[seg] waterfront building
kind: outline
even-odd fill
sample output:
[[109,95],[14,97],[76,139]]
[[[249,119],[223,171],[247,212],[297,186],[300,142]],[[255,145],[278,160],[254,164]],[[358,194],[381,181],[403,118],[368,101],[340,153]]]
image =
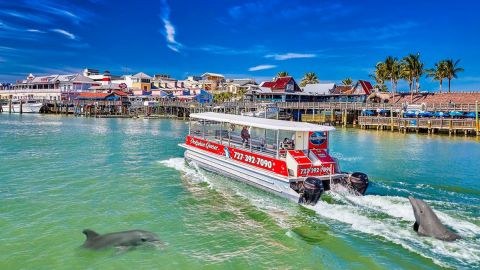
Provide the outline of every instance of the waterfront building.
[[154,88],[159,89],[184,89],[185,87],[184,81],[180,81],[174,78],[172,78],[168,75],[159,74],[155,74],[151,81],[152,83],[152,92]]
[[83,70],[83,76],[87,77],[103,85],[107,85],[111,83],[113,79],[114,80],[117,81],[122,79],[121,76],[113,75],[107,70],[105,70],[101,75],[98,70],[94,69],[87,68]]
[[0,83],[0,90],[7,90],[11,89],[12,85],[11,83]]
[[188,102],[189,101],[196,101],[200,103],[209,103],[213,101],[213,96],[210,92],[203,89],[198,88],[198,89],[185,89],[181,95],[173,95],[171,98],[175,100]]
[[94,109],[102,112],[115,113],[125,113],[130,103],[128,98],[128,94],[122,91],[114,90],[109,93],[103,93],[83,92],[79,93],[75,98],[75,105],[79,108],[83,108],[84,112],[78,111],[75,113],[84,113],[86,110],[91,112],[93,108]]
[[201,75],[202,80],[200,81],[201,85],[201,88],[206,90],[209,91],[222,91],[224,90],[222,86],[225,82],[225,77],[221,74],[207,72]]
[[127,85],[124,83],[111,83],[107,84],[103,84],[98,86],[92,86],[89,90],[89,92],[98,93],[110,93],[113,91],[121,91],[125,93],[130,95],[131,93],[128,89]]
[[272,81],[268,81],[262,82],[259,86],[263,91],[267,92],[269,91],[273,93],[290,93],[301,92],[301,89],[296,82],[291,76],[287,76],[285,77],[275,77]]
[[258,89],[258,85],[255,81],[254,79],[229,79],[231,80],[227,80],[223,87],[226,91],[232,93],[236,95],[239,93],[246,93],[246,92]]
[[8,89],[0,90],[0,98],[23,99],[34,99],[57,100],[71,100],[80,92],[87,91],[93,86],[98,86],[101,84],[91,79],[80,74],[55,75],[41,76],[34,76],[33,74],[29,74],[26,79],[17,81],[16,84],[11,85]]
[[152,77],[142,72],[140,72],[134,75],[126,75],[122,76],[120,80],[112,80],[113,83],[125,83],[130,90],[135,94],[133,95],[151,95],[151,83]]
[[271,81],[263,82],[259,85],[259,89],[247,92],[246,99],[254,101],[283,102],[341,102],[352,101],[361,102],[365,101],[368,95],[372,92],[373,88],[369,82],[365,81],[359,81],[352,87],[347,88],[343,87],[339,87],[333,83],[326,83],[308,84],[304,87],[300,88],[292,77],[286,76],[288,77],[275,78]]
[[322,95],[331,94],[336,88],[336,87],[335,83],[316,83],[314,84],[308,84],[303,87],[302,90],[303,93],[313,95]]

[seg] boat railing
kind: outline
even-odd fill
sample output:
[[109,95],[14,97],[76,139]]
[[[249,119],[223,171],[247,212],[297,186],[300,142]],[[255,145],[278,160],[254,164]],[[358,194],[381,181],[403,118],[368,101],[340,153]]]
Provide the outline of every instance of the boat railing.
[[[212,130],[210,131],[205,131],[205,135],[204,139],[209,141],[213,141],[220,144],[227,146],[241,149],[247,151],[271,157],[276,157],[277,146],[273,144],[268,143],[263,137],[252,137],[249,139],[243,140],[239,132],[230,132],[230,135],[227,130]],[[201,133],[194,134],[194,136],[202,137]]]

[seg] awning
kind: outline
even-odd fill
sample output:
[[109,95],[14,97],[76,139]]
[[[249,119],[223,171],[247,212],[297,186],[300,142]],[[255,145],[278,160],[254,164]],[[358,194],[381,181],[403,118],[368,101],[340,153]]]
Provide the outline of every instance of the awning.
[[190,115],[190,118],[202,119],[207,120],[219,122],[224,122],[238,125],[261,128],[272,130],[301,131],[332,131],[336,128],[329,126],[325,126],[302,122],[296,122],[280,120],[260,118],[228,114],[209,112],[204,113],[195,113]]

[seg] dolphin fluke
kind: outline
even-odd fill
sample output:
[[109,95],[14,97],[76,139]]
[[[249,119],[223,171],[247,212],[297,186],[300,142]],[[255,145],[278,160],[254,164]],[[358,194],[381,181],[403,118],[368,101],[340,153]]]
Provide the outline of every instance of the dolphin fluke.
[[413,198],[414,197],[409,196],[409,200],[412,206],[416,222],[414,223],[413,228],[419,235],[426,236],[430,236],[440,240],[447,241],[453,241],[457,239],[461,239],[461,237],[448,229],[443,225],[437,216],[429,206],[422,200]]

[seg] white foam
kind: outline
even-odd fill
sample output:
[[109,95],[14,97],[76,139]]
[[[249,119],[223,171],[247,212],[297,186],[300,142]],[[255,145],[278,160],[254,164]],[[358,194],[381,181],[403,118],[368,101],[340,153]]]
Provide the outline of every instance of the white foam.
[[198,168],[195,163],[191,163],[192,167],[188,166],[185,161],[184,158],[171,158],[167,160],[158,161],[160,162],[157,162],[165,166],[172,168],[181,172],[190,180],[196,182],[203,182],[210,183],[208,179]]
[[[332,197],[333,197],[342,201],[350,203],[359,207],[366,208],[384,213],[393,217],[400,218],[406,221],[415,221],[412,208],[407,198],[402,197],[390,196],[367,195],[365,196],[356,196],[338,193],[332,193]],[[450,215],[434,209],[435,212],[441,221],[445,224],[457,231],[463,236],[469,237],[473,237],[480,234],[480,227],[474,224],[464,220],[450,216]]]
[[[400,245],[406,249],[431,259],[440,266],[453,266],[446,262],[444,258],[452,258],[461,265],[476,265],[480,264],[480,241],[477,239],[480,234],[480,228],[474,224],[454,218],[442,212],[436,211],[439,217],[444,223],[458,231],[465,239],[460,240],[453,242],[445,242],[432,238],[418,236],[411,228],[411,223],[399,222],[401,220],[412,222],[415,220],[408,199],[400,197],[368,195],[366,196],[357,196],[332,192],[331,195],[334,199],[345,204],[328,204],[322,201],[313,206],[306,206],[316,212],[321,216],[342,222],[350,225],[353,230],[381,237],[387,240]],[[379,212],[386,214],[386,218],[373,217],[372,213]]]
[[344,154],[336,152],[331,152],[330,154],[334,157],[338,159],[338,160],[351,162],[355,161],[359,161],[360,160],[364,158],[360,156],[356,156],[350,157],[344,156]]

